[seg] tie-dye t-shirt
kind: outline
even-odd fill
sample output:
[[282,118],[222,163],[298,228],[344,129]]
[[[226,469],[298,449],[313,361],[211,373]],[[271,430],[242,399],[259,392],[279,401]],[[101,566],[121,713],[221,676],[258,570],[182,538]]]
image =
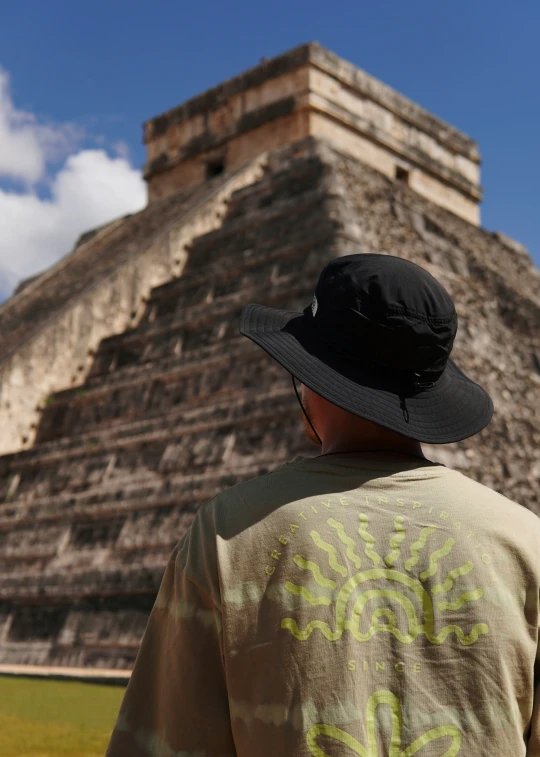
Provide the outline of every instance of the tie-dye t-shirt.
[[530,511],[452,469],[410,455],[340,453],[313,458],[297,457],[270,473],[231,487],[203,505],[170,557],[108,748],[107,757],[354,757],[519,757],[540,757],[540,661],[539,654],[540,519]]

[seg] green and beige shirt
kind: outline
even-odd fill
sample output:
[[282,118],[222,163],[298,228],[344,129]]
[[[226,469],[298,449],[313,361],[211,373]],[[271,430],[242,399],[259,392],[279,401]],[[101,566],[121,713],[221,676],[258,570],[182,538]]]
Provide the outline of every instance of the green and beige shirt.
[[107,757],[404,757],[540,757],[540,662],[539,651],[540,521],[532,512],[451,469],[410,455],[341,453],[313,458],[297,457],[268,474],[231,487],[203,505],[170,557],[110,742]]

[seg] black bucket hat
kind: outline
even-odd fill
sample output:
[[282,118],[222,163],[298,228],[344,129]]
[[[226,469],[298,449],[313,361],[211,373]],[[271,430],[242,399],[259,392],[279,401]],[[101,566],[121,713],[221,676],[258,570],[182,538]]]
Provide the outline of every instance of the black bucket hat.
[[263,349],[303,384],[332,403],[352,413],[421,442],[437,444],[456,442],[474,435],[487,426],[493,416],[493,403],[486,391],[466,376],[449,357],[457,331],[457,314],[452,300],[442,285],[423,267],[399,257],[382,254],[362,253],[336,258],[326,265],[319,277],[312,303],[301,312],[276,309],[257,304],[246,305],[241,312],[239,330]]

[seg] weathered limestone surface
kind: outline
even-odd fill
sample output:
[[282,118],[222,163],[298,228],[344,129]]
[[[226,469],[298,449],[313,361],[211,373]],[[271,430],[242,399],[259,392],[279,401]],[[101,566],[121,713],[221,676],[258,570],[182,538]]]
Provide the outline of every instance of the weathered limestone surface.
[[195,237],[219,226],[229,197],[236,189],[257,180],[265,155],[261,155],[249,165],[198,187],[180,191],[134,215],[118,220],[93,235],[85,235],[72,254],[26,285],[0,308],[0,454],[29,447],[34,440],[38,421],[51,393],[67,386],[78,386],[84,381],[100,341],[111,334],[122,332],[139,321],[152,288],[180,274],[186,258],[185,250]]
[[[254,167],[251,176],[223,198],[224,217],[186,236],[181,272],[163,271],[169,280],[152,290],[137,323],[101,340],[84,383],[54,394],[41,413],[34,446],[0,458],[0,663],[126,669],[132,664],[170,552],[188,527],[199,505],[233,484],[257,476],[298,454],[318,453],[303,435],[302,417],[287,372],[237,331],[241,306],[252,301],[301,311],[310,301],[320,269],[334,256],[364,251],[397,254],[425,266],[444,284],[456,301],[461,322],[453,355],[460,366],[491,393],[497,410],[492,424],[479,435],[458,444],[428,448],[428,453],[540,514],[540,416],[540,274],[525,251],[503,236],[480,230],[322,140],[310,138],[272,152]],[[133,256],[148,245],[143,227],[133,239]],[[181,238],[186,217],[179,206],[175,233]]]
[[482,196],[479,180],[480,156],[475,142],[381,82],[314,42],[294,49],[243,73],[145,123],[145,140],[149,155],[144,174],[148,182],[150,203],[180,187],[203,183],[208,171],[232,171],[261,152],[295,142],[310,135],[322,137],[335,143],[340,149],[392,178],[401,170],[414,191],[478,226],[480,220],[478,203]]

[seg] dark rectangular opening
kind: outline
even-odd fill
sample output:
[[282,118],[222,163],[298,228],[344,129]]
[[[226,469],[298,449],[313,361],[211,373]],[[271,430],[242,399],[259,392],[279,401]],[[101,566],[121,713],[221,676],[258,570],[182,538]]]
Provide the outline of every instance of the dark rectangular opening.
[[225,163],[223,159],[214,159],[216,160],[209,161],[206,165],[206,179],[211,179],[224,173],[225,169]]
[[407,184],[409,183],[409,171],[408,171],[400,166],[396,166],[395,175],[395,179],[404,183]]
[[124,522],[122,519],[117,521],[91,523],[82,523],[74,524],[71,534],[70,545],[74,548],[86,548],[105,547],[112,546],[115,542],[119,535]]
[[16,642],[33,641],[46,641],[55,639],[62,628],[67,617],[69,607],[41,606],[26,606],[17,608],[14,612],[12,623],[8,635],[8,640]]

